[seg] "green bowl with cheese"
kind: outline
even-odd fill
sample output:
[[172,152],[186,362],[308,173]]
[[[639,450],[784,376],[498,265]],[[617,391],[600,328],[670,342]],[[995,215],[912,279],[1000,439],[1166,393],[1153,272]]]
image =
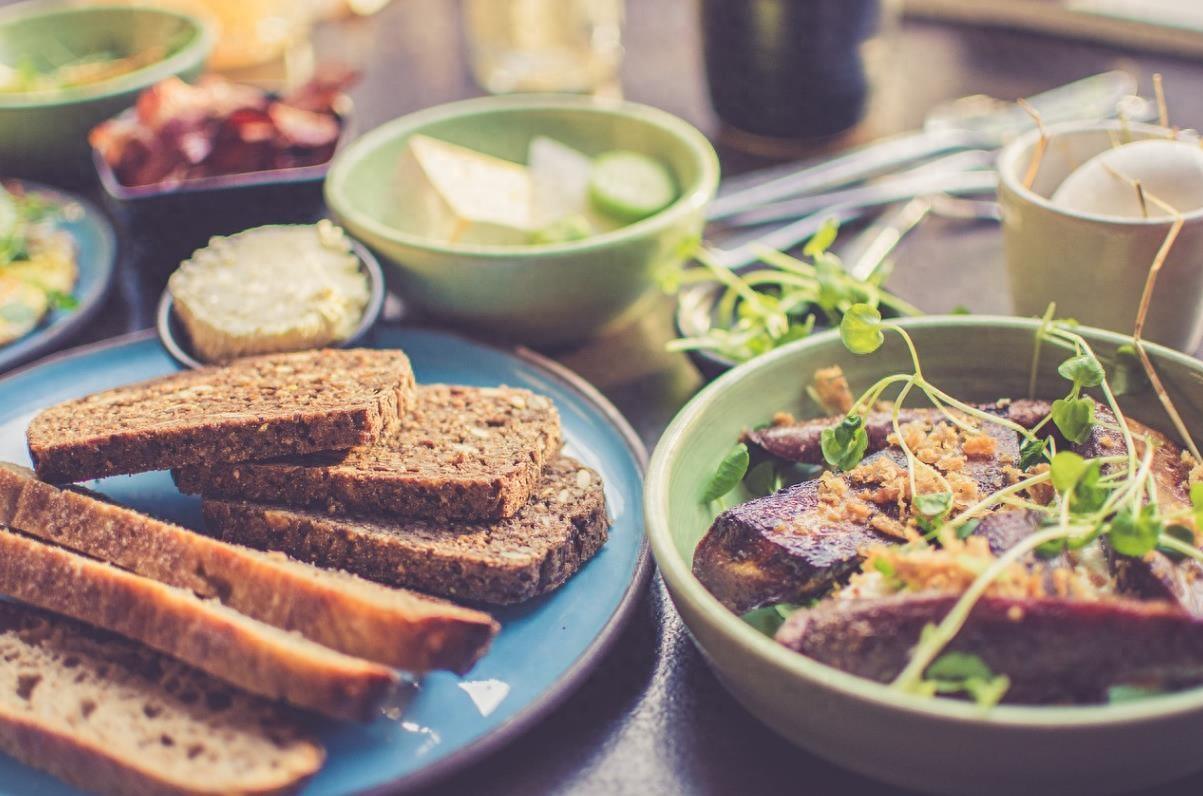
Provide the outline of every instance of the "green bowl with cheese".
[[[605,102],[582,96],[510,95],[455,102],[398,118],[364,135],[337,155],[326,178],[325,199],[337,221],[381,256],[390,282],[403,298],[442,320],[496,339],[540,345],[569,344],[618,326],[638,315],[645,301],[656,294],[659,274],[678,265],[687,244],[702,234],[705,208],[713,197],[720,177],[717,155],[703,134],[683,120],[655,108],[628,102]],[[416,186],[404,163],[411,136],[422,135],[523,164],[532,139],[544,135],[592,157],[616,150],[636,151],[666,165],[676,181],[678,193],[674,202],[648,218],[577,241],[553,244],[445,242],[422,233],[414,215],[421,211],[412,199]]]

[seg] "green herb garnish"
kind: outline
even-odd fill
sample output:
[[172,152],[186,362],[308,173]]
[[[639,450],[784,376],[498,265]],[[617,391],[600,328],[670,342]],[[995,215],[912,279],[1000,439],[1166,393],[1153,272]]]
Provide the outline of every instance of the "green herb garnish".
[[788,603],[781,603],[754,609],[744,614],[742,619],[757,630],[769,637],[773,637],[784,622],[791,614],[804,606]]
[[78,300],[72,295],[55,290],[51,290],[46,293],[47,299],[51,307],[58,310],[71,310],[78,307]]
[[702,502],[707,503],[714,501],[728,494],[738,486],[748,469],[750,458],[749,450],[745,444],[739,443],[724,457],[702,495]]
[[847,348],[854,354],[865,355],[875,352],[884,343],[884,334],[881,327],[882,317],[878,310],[866,304],[856,304],[845,313],[839,327],[841,338]]
[[1094,424],[1094,401],[1088,397],[1056,399],[1052,404],[1051,417],[1053,422],[1064,437],[1073,443],[1082,443],[1087,439]]
[[821,450],[826,461],[835,468],[844,471],[853,469],[862,459],[868,447],[868,436],[860,416],[849,414],[840,423],[821,432],[820,442]]
[[945,653],[931,663],[927,670],[923,681],[924,689],[933,693],[948,694],[965,693],[982,707],[992,707],[998,703],[1010,685],[1009,678],[1004,675],[995,675],[988,665],[977,655],[953,651]]
[[705,350],[739,363],[810,335],[817,327],[837,327],[852,306],[863,304],[889,316],[920,315],[916,308],[879,287],[883,272],[863,281],[849,275],[838,258],[828,250],[838,232],[834,221],[823,226],[804,247],[802,260],[767,248],[759,253],[763,267],[737,273],[725,267],[698,242],[683,253],[702,267],[698,268],[678,268],[660,275],[662,288],[673,293],[683,286],[700,282],[717,282],[723,287],[714,307],[709,330],[705,334],[673,340],[667,345],[670,351]]

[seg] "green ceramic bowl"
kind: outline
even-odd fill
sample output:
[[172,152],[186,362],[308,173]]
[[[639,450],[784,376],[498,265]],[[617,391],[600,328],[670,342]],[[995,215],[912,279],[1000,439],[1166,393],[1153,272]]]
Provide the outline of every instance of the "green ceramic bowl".
[[[1066,707],[1002,706],[986,713],[972,704],[919,698],[832,669],[777,645],[724,608],[690,573],[693,550],[713,518],[699,502],[699,492],[743,429],[768,420],[776,410],[815,413],[804,404],[804,388],[816,367],[842,365],[855,391],[886,374],[910,370],[907,352],[894,334],[877,353],[859,358],[849,353],[831,331],[790,345],[730,371],[703,390],[675,419],[653,453],[645,489],[646,526],[653,552],[679,613],[716,674],[746,708],[790,741],[849,769],[902,786],[940,793],[1112,793],[1168,781],[1203,768],[1203,688],[1117,705]],[[1002,317],[932,317],[900,321],[914,337],[926,377],[958,397],[979,400],[1025,395],[1037,321]],[[1189,428],[1203,429],[1203,363],[1165,348],[1148,348]],[[1152,395],[1122,402],[1132,416],[1166,431],[1165,416]],[[1066,383],[1056,375],[1057,357],[1045,355],[1039,369],[1039,394],[1051,396],[1062,394]],[[1082,333],[1101,356],[1109,356],[1125,337],[1085,328]]]
[[[603,103],[580,96],[494,96],[449,104],[402,117],[377,128],[340,152],[326,179],[326,200],[338,222],[392,264],[390,279],[405,299],[452,323],[509,340],[540,344],[570,343],[636,315],[641,300],[656,291],[656,273],[679,262],[682,244],[702,233],[704,209],[714,194],[719,176],[717,157],[705,137],[688,123],[657,109],[630,103]],[[531,138],[545,134],[592,156],[611,149],[633,149],[664,161],[676,175],[681,195],[670,207],[635,224],[581,241],[557,245],[490,246],[442,244],[406,231],[397,197],[407,187],[399,183],[398,162],[411,134],[420,133],[522,163]]]
[[57,66],[79,56],[102,51],[134,52],[157,43],[173,42],[176,49],[165,58],[128,73],[94,84],[51,93],[28,94],[0,93],[0,166],[5,174],[82,182],[92,174],[87,137],[92,127],[132,105],[142,90],[172,75],[190,79],[199,75],[214,42],[210,28],[191,16],[149,7],[88,5],[36,0],[0,9],[0,63],[12,66],[30,58],[38,65]]

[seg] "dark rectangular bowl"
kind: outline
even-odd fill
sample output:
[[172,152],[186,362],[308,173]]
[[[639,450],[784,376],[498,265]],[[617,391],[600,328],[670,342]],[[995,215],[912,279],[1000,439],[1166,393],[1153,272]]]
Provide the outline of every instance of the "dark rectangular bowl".
[[[267,224],[311,223],[321,217],[323,210],[322,185],[333,156],[325,162],[308,166],[205,177],[164,184],[126,186],[119,181],[112,169],[96,149],[92,150],[92,159],[108,207],[137,239],[156,241],[155,269],[170,273],[195,250],[205,245],[212,236],[232,234],[250,228]],[[352,101],[344,94],[338,97],[334,106],[341,128],[334,154],[352,137]]]

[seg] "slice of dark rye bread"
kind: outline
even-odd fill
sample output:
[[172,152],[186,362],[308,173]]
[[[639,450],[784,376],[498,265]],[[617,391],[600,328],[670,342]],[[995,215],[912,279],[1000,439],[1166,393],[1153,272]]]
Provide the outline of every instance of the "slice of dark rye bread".
[[292,631],[338,651],[419,673],[434,669],[448,669],[464,674],[487,649],[499,625],[487,614],[400,589],[391,588],[342,572],[324,570],[274,554],[223,542],[182,527],[163,522],[79,490],[58,488],[40,481],[26,468],[0,462],[0,523],[167,584],[191,590],[201,597],[212,598],[252,618]]
[[465,600],[497,604],[517,603],[558,587],[605,543],[609,523],[600,475],[571,458],[562,455],[549,463],[530,503],[512,517],[490,522],[468,523],[386,517],[367,519],[333,517],[319,512],[240,501],[206,499],[202,504],[208,530],[218,536],[263,549],[277,549],[314,564],[345,569],[373,580]]
[[90,792],[120,796],[131,794],[294,794],[322,765],[325,753],[309,736],[300,718],[287,708],[239,691],[199,671],[125,639],[46,612],[0,600],[0,751]]
[[392,669],[331,650],[300,636],[251,619],[213,600],[202,600],[189,591],[172,587],[0,527],[0,594],[95,625],[142,643],[248,691],[341,719],[370,720],[393,692],[400,679]]
[[442,519],[492,519],[511,516],[527,503],[546,463],[559,453],[561,442],[559,417],[550,399],[521,389],[431,385],[418,387],[415,404],[394,433],[383,434],[377,441],[346,451],[314,454],[272,461],[237,463],[210,462],[173,471],[178,487],[187,493],[316,508],[339,514],[391,514]]
[[313,351],[248,358],[230,365],[184,372],[63,402],[36,415],[26,431],[29,450],[40,479],[55,482],[72,482],[111,475],[156,470],[210,461],[240,461],[347,448],[373,440],[411,407],[414,381],[409,361],[401,351],[351,349]]

